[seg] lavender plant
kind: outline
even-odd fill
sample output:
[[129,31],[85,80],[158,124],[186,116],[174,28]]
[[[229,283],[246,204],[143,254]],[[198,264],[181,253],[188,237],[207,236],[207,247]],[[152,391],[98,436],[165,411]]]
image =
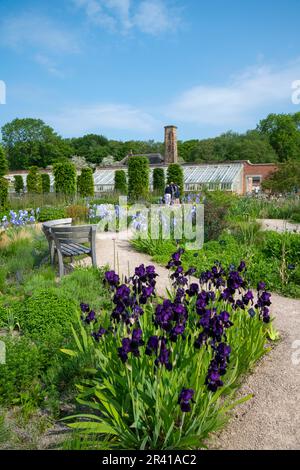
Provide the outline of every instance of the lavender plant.
[[18,227],[22,227],[33,224],[35,223],[39,213],[39,209],[29,211],[27,210],[20,210],[16,212],[12,210],[11,209],[7,217],[5,214],[2,219],[0,224],[0,228],[5,229],[12,227],[16,228]]
[[248,289],[244,276],[246,266],[243,260],[238,267],[226,270],[217,262],[210,270],[202,273],[199,279],[194,279],[195,268],[183,269],[181,258],[184,250],[180,248],[172,256],[168,264],[172,286],[167,299],[159,298],[156,293],[157,275],[154,266],[138,266],[132,276],[123,282],[115,271],[105,272],[105,283],[111,292],[112,307],[110,312],[97,314],[86,304],[81,304],[81,316],[80,334],[74,332],[78,351],[64,351],[72,355],[89,351],[94,354],[97,364],[94,377],[79,385],[78,402],[95,413],[67,417],[75,421],[68,425],[80,432],[103,435],[103,446],[127,449],[188,449],[201,447],[210,432],[219,428],[227,418],[228,411],[237,404],[233,399],[240,375],[252,366],[266,351],[266,338],[271,321],[270,310],[271,300],[263,282],[259,283],[256,301],[252,291]]

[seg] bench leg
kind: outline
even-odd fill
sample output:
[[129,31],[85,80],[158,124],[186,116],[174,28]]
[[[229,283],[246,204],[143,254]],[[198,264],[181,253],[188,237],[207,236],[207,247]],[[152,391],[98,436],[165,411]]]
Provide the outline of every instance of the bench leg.
[[61,253],[58,249],[57,251],[58,258],[59,270],[59,276],[61,279],[64,275],[64,269],[63,258]]
[[92,249],[91,256],[92,260],[92,264],[94,267],[98,267],[97,266],[96,251],[94,246]]
[[55,246],[53,242],[52,242],[49,247],[50,249],[50,259],[51,265],[54,265],[55,257]]

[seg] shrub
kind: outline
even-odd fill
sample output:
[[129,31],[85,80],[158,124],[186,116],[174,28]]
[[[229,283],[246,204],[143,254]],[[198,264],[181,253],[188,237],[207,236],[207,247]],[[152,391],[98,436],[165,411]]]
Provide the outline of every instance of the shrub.
[[158,192],[160,194],[164,194],[165,186],[165,177],[164,170],[161,168],[155,168],[153,171],[153,190]]
[[5,342],[6,348],[6,363],[0,365],[1,370],[0,379],[0,403],[3,405],[11,405],[19,403],[20,398],[23,393],[29,393],[39,387],[39,375],[41,371],[41,365],[39,349],[29,338],[23,337],[1,337],[1,340]]
[[36,291],[16,308],[15,312],[15,316],[19,322],[22,331],[39,345],[41,349],[43,357],[42,359],[47,363],[51,358],[51,354],[57,353],[64,342],[64,340],[70,337],[71,327],[72,322],[76,319],[77,311],[77,306],[70,298],[66,296],[57,289],[53,288],[45,290],[41,289]]
[[213,240],[217,239],[226,228],[229,227],[228,216],[230,208],[234,204],[235,200],[235,196],[230,194],[225,193],[220,191],[212,192],[207,194],[204,204],[204,231],[205,241]]
[[177,184],[180,189],[181,194],[183,193],[184,189],[184,180],[182,167],[178,164],[174,163],[168,166],[167,173],[167,179],[168,183],[175,182],[173,183]]
[[94,185],[93,172],[91,168],[83,168],[80,175],[78,176],[77,181],[77,190],[79,194],[83,197],[90,197],[94,196]]
[[50,191],[50,178],[49,174],[45,173],[44,172],[41,176],[42,180],[42,193],[44,194],[48,194]]
[[40,209],[38,216],[38,221],[41,222],[45,222],[45,221],[61,219],[66,217],[66,209],[62,208],[51,207],[47,207],[45,206]]
[[8,164],[7,159],[3,148],[0,144],[0,177],[3,177],[7,172],[8,168]]
[[32,166],[29,171],[26,181],[27,191],[29,193],[41,193],[42,191],[42,178],[40,173],[39,172],[39,168],[35,166]]
[[14,178],[14,188],[16,193],[19,194],[23,192],[24,190],[24,181],[22,176],[20,175],[16,175]]
[[8,208],[8,190],[9,184],[7,180],[3,177],[0,177],[0,210],[4,210]]
[[59,193],[70,196],[74,195],[76,191],[76,169],[74,164],[68,161],[64,161],[60,162],[54,163],[53,170],[55,181],[55,189],[56,193]]
[[126,195],[127,193],[127,185],[126,174],[124,170],[117,170],[115,171],[114,180],[114,189],[121,194]]
[[129,158],[128,165],[128,194],[131,200],[135,200],[144,199],[148,197],[149,191],[149,162],[147,157],[141,156],[133,156]]
[[70,217],[75,221],[87,221],[88,217],[88,208],[87,206],[76,204],[78,205],[72,205],[68,206],[65,210],[66,217]]
[[[224,422],[227,410],[235,406],[232,400],[240,376],[251,367],[266,351],[265,347],[268,333],[270,294],[261,287],[258,296],[258,304],[250,302],[254,296],[243,279],[245,266],[242,261],[237,270],[225,270],[217,263],[207,272],[203,272],[198,283],[189,284],[188,279],[182,271],[181,261],[182,249],[173,254],[169,264],[174,289],[169,292],[169,298],[164,300],[155,297],[153,289],[156,283],[156,274],[153,266],[145,267],[141,265],[135,269],[135,275],[123,285],[114,271],[106,272],[106,279],[112,293],[111,318],[102,316],[95,322],[94,313],[87,304],[82,305],[82,310],[89,333],[82,325],[80,336],[76,336],[78,351],[94,351],[98,371],[93,378],[79,385],[79,401],[85,405],[88,414],[78,416],[79,420],[69,425],[78,431],[106,436],[105,444],[121,449],[183,449],[200,448],[209,432],[217,430]],[[136,294],[137,288],[143,294],[137,299]],[[124,300],[127,306],[124,311]]]

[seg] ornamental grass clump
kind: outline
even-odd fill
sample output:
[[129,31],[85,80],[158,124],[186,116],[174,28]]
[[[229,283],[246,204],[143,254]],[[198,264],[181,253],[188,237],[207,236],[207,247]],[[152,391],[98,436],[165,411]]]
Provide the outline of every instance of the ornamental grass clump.
[[74,331],[78,351],[64,351],[71,355],[80,354],[87,350],[95,355],[97,367],[91,380],[91,370],[87,371],[88,380],[79,385],[78,402],[92,412],[66,418],[74,421],[69,426],[80,432],[102,435],[104,448],[134,449],[185,449],[200,448],[211,431],[219,429],[226,421],[229,410],[250,396],[234,402],[234,396],[241,374],[248,370],[266,351],[267,336],[271,320],[269,308],[271,303],[270,295],[265,289],[264,283],[260,283],[256,300],[253,292],[249,290],[244,277],[246,266],[243,260],[236,269],[233,265],[227,270],[219,262],[195,280],[195,268],[183,269],[181,259],[184,249],[179,249],[172,256],[168,264],[172,288],[164,299],[157,295],[156,290],[158,279],[154,266],[139,265],[132,276],[123,280],[115,271],[106,271],[104,283],[111,292],[111,308],[109,312],[95,312],[86,304],[81,304],[82,316],[79,333]]

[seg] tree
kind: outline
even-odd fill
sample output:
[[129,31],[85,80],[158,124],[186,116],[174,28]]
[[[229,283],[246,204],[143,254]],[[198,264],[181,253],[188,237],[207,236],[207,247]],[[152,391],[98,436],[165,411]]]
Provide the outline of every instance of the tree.
[[194,161],[193,160],[193,156],[192,158],[193,153],[197,147],[199,142],[197,139],[193,139],[187,141],[181,142],[183,141],[178,141],[178,153],[179,157],[188,162]]
[[7,172],[8,168],[8,164],[7,159],[3,148],[0,144],[0,177],[4,176]]
[[59,159],[72,156],[73,150],[69,143],[56,134],[52,128],[39,119],[26,118],[24,119],[15,119],[9,123],[5,124],[2,128],[2,137],[8,159],[10,169],[26,169],[32,166],[45,167]]
[[2,176],[0,176],[0,209],[2,210],[6,210],[8,207],[8,190],[9,184],[7,179]]
[[75,165],[66,160],[59,162],[55,163],[53,167],[53,171],[55,182],[55,189],[56,193],[60,193],[65,195],[69,195],[71,196],[75,194],[76,190],[76,170]]
[[265,179],[262,183],[262,188],[270,190],[272,192],[277,193],[298,192],[300,189],[300,166],[298,162],[294,161],[289,161],[279,165],[278,170]]
[[0,146],[0,208],[2,209],[6,209],[8,205],[8,182],[4,177],[4,176],[7,172],[7,161],[4,150],[3,149],[1,145]]
[[41,175],[42,181],[42,191],[45,195],[46,194],[50,192],[50,177],[48,173],[44,173]]
[[77,189],[79,193],[82,197],[94,196],[94,185],[93,172],[91,168],[83,168],[80,175],[77,180]]
[[114,180],[114,185],[115,191],[120,193],[121,194],[126,195],[127,193],[127,185],[126,174],[124,170],[117,170],[115,171]]
[[29,171],[26,181],[27,191],[29,193],[41,193],[42,191],[42,178],[40,173],[39,172],[39,168],[35,166],[32,166]]
[[128,193],[129,197],[133,200],[137,200],[147,198],[149,191],[149,162],[147,157],[141,156],[134,156],[129,158],[128,165]]
[[279,161],[283,162],[291,159],[300,161],[300,139],[299,122],[300,124],[299,112],[294,115],[288,114],[269,114],[266,119],[261,120],[257,128],[260,133],[267,136],[271,145],[277,153]]
[[178,164],[173,163],[168,166],[167,173],[167,179],[168,183],[172,182],[178,185],[180,189],[180,192],[183,193],[184,189],[184,180],[182,167]]
[[155,168],[153,171],[153,190],[158,192],[160,194],[164,194],[165,184],[165,176],[163,168]]
[[14,184],[15,192],[18,194],[22,193],[24,190],[24,181],[22,176],[20,175],[16,175],[14,178]]

